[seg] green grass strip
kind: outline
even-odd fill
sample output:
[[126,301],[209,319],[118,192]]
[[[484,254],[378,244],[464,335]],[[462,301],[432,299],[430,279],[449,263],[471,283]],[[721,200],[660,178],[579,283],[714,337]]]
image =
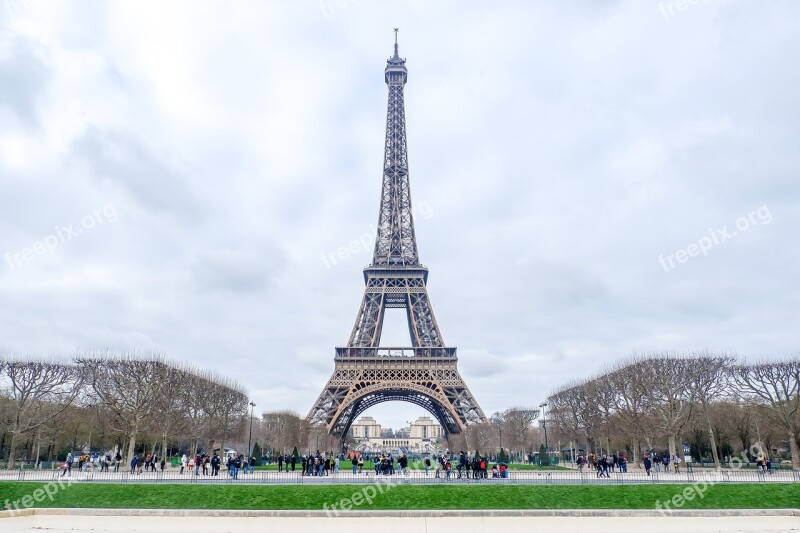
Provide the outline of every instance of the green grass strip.
[[[99,508],[233,509],[252,510],[321,510],[356,494],[364,495],[367,485],[290,486],[262,485],[214,485],[78,483],[59,490],[52,497],[31,505],[36,507]],[[401,485],[384,487],[383,493],[377,493],[371,503],[353,507],[359,510],[509,509],[653,509],[657,501],[666,502],[687,490],[691,485],[614,485],[598,486],[566,485],[487,485],[463,486],[441,485]],[[684,501],[680,509],[749,509],[796,508],[800,503],[800,484],[722,484],[708,486],[701,498],[696,490],[692,499]],[[35,482],[0,482],[0,506],[6,506],[27,496],[34,496],[34,490],[43,488],[46,484]]]

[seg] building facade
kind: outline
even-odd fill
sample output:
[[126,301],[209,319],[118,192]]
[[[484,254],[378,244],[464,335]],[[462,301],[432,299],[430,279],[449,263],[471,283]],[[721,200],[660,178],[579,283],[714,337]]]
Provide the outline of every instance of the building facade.
[[441,425],[430,417],[422,416],[405,428],[394,431],[388,428],[383,428],[371,417],[362,417],[351,425],[350,434],[356,442],[356,449],[361,451],[380,452],[395,452],[399,450],[414,453],[423,453],[436,451],[439,447],[439,440],[445,438],[445,433]]

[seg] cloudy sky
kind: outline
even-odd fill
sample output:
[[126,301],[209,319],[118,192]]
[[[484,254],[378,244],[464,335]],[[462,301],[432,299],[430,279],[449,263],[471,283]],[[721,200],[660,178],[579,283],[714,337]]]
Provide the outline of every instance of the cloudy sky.
[[[383,71],[397,25],[409,72],[406,101],[412,188],[421,260],[430,268],[429,293],[446,342],[459,349],[461,372],[487,414],[515,405],[537,405],[555,387],[634,353],[667,350],[722,349],[751,357],[777,357],[798,352],[800,93],[800,3],[708,0],[679,6],[671,1],[473,2],[305,0],[278,2],[119,2],[0,0],[0,254],[0,353],[68,355],[78,349],[157,350],[242,381],[261,410],[289,408],[305,415],[333,370],[333,348],[347,342],[363,290],[362,268],[369,262],[379,200],[386,99]],[[369,412],[385,425],[397,427],[421,413],[415,406],[383,404]],[[388,315],[383,345],[406,344],[402,313]],[[369,243],[343,259],[334,252],[354,241]]]

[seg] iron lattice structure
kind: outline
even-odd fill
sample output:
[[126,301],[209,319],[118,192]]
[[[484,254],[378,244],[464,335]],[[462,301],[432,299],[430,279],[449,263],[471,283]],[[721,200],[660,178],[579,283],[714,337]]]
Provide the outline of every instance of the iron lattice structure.
[[[306,417],[312,426],[323,427],[332,435],[343,440],[355,419],[368,408],[386,401],[406,401],[423,407],[437,419],[447,434],[461,433],[468,424],[486,422],[486,417],[457,370],[456,348],[446,346],[433,312],[427,290],[428,269],[420,263],[414,229],[409,178],[403,90],[407,80],[406,60],[399,57],[397,42],[395,38],[394,54],[387,62],[385,73],[388,95],[384,165],[377,235],[372,263],[364,269],[365,291],[347,347],[336,348],[334,373]],[[384,316],[386,308],[405,308],[412,346],[403,348],[379,347]]]

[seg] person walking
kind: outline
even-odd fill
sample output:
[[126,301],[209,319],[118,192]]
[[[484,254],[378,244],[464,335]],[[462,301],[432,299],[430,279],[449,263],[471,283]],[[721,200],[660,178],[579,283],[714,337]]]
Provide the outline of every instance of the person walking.
[[188,463],[188,459],[185,453],[183,453],[181,458],[181,462],[180,473],[182,475]]
[[213,457],[212,457],[210,462],[211,464],[212,471],[211,475],[214,476],[218,476],[219,472],[221,459],[220,459],[219,455],[215,452]]
[[131,460],[130,464],[131,468],[130,473],[135,475],[138,462],[138,455],[134,454]]
[[680,459],[677,454],[673,454],[672,458],[673,470],[675,474],[679,474],[679,467]]
[[406,477],[408,476],[408,470],[407,466],[408,464],[408,460],[406,456],[402,453],[401,453],[398,459],[398,463],[400,467],[400,474]]
[[650,458],[648,457],[650,456],[644,455],[642,461],[643,467],[645,468],[648,478],[651,474],[652,463]]
[[425,475],[428,476],[431,465],[431,461],[429,456],[426,456],[423,461],[423,463],[425,471]]
[[277,462],[278,466],[278,471],[279,473],[282,472],[283,468],[283,455],[279,453]]

